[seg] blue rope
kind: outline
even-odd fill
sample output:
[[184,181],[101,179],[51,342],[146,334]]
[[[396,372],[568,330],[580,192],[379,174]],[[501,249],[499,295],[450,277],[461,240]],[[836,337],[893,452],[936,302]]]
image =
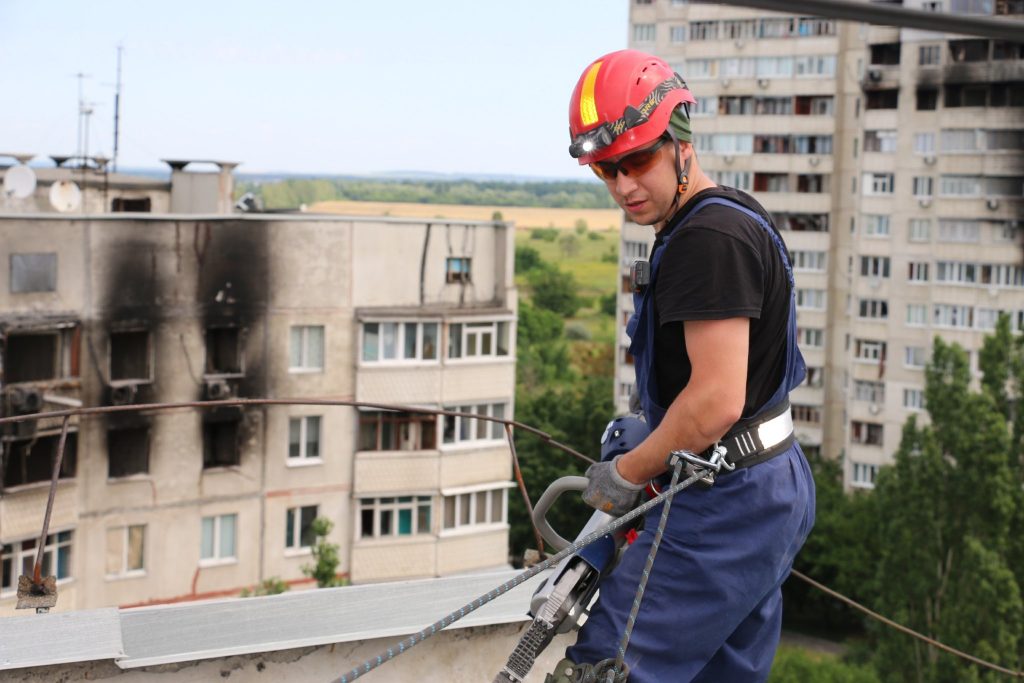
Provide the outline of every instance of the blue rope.
[[[605,526],[578,540],[561,551],[453,612],[416,634],[398,643],[398,654],[400,654],[485,604],[514,588],[590,544],[622,527],[674,495],[708,474],[711,470],[698,468],[688,479],[672,486],[662,493]],[[396,656],[392,648],[388,648],[384,653],[366,661],[362,666],[354,668],[348,673],[333,681],[333,683],[350,683],[386,662],[390,661]],[[678,471],[673,476],[673,482],[678,478]]]

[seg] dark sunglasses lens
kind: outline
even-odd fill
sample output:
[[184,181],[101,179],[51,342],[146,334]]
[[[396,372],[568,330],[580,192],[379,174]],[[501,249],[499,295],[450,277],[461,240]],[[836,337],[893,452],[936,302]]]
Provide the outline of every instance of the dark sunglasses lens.
[[628,175],[639,175],[644,173],[649,170],[653,166],[656,156],[656,150],[645,150],[633,154],[620,161],[620,165],[623,171]]
[[612,179],[615,177],[616,171],[615,165],[607,162],[597,162],[590,164],[590,167],[597,177],[603,180],[606,179]]

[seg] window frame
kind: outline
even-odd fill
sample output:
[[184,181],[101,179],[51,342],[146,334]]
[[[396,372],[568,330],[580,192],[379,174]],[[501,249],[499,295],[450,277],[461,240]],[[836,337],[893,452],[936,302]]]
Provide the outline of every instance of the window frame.
[[[515,485],[508,481],[501,481],[449,489],[441,489],[438,538],[442,538],[498,530],[508,528],[508,490]],[[478,496],[482,493],[486,494],[485,520],[478,523]],[[500,495],[500,519],[494,520],[495,497]],[[463,522],[462,506],[468,499],[469,509],[465,515],[469,521]],[[448,517],[449,501],[451,501],[453,526],[448,527]]]
[[[514,316],[499,316],[492,318],[459,318],[450,320],[443,326],[444,333],[440,343],[444,350],[444,360],[446,364],[464,364],[514,361],[516,355],[515,342],[517,329]],[[491,353],[482,354],[483,338],[487,333],[486,326],[491,326]],[[467,355],[470,335],[479,336],[476,346],[477,352],[473,355]],[[506,353],[498,354],[503,328],[505,332]],[[455,334],[458,334],[457,355],[452,355],[455,347],[452,342]]]
[[[239,560],[238,555],[238,513],[222,513],[224,514],[202,515],[201,520],[200,550],[198,566],[203,567],[219,566],[233,564],[237,564]],[[232,554],[228,556],[221,556],[223,519],[230,517],[234,518],[233,523],[234,527],[232,543]],[[203,557],[203,542],[205,533],[203,526],[208,519],[212,521],[213,530],[212,535],[212,545],[214,554],[209,557]]]
[[[293,467],[298,467],[324,464],[323,455],[324,415],[293,415],[288,417],[288,445],[286,451],[286,466]],[[313,456],[307,455],[309,443],[309,425],[311,420],[316,420],[317,443],[317,455]],[[299,455],[293,456],[291,452],[292,440],[291,441],[292,424],[297,421],[299,425]]]
[[[434,508],[435,493],[420,491],[411,493],[406,492],[384,496],[359,496],[355,501],[356,506],[354,539],[356,543],[379,541],[391,541],[407,538],[420,538],[434,535],[434,531],[436,516]],[[404,511],[410,512],[410,533],[400,533],[400,515]],[[372,529],[370,534],[365,533],[363,522],[364,513],[369,511],[372,515]],[[382,513],[391,514],[388,533],[382,533]],[[420,530],[420,512],[426,508],[428,517],[426,530]]]
[[[310,520],[310,526],[320,515],[320,505],[316,503],[309,505],[298,505],[286,508],[285,535],[284,553],[285,557],[311,554],[312,545],[302,545],[302,515],[303,511],[311,508],[315,511],[313,516]],[[288,539],[289,531],[292,535],[293,545],[288,545]],[[291,523],[288,522],[291,516]],[[315,542],[315,535],[313,541]]]
[[[113,572],[105,570],[105,577],[107,581],[143,577],[147,575],[147,530],[149,525],[145,523],[139,524],[127,524],[119,526],[107,527],[107,543],[109,544],[112,532],[120,536],[121,554],[119,571]],[[140,566],[136,568],[129,567],[129,558],[132,529],[141,529],[142,540],[139,558]],[[110,559],[110,550],[108,546],[106,558]]]
[[[288,370],[289,374],[316,374],[325,372],[326,368],[327,347],[326,340],[326,324],[295,324],[289,326],[289,353]],[[309,332],[313,329],[320,329],[320,366],[308,365],[309,357]],[[300,334],[299,359],[300,365],[292,365],[295,339],[294,335],[297,330]]]
[[[23,573],[31,575],[30,567],[34,566],[37,550],[38,537],[8,541],[0,544],[0,599],[13,598],[17,592],[19,575]],[[57,585],[62,585],[74,580],[73,564],[74,552],[74,527],[56,528],[48,534],[44,545],[43,560],[44,566],[48,565],[50,570],[44,570],[45,575],[51,573],[56,577]],[[10,586],[3,585],[3,566],[8,561]],[[62,552],[68,553],[65,563],[61,563]],[[62,576],[60,570],[63,565],[68,572]],[[31,545],[27,548],[23,547],[27,543]]]

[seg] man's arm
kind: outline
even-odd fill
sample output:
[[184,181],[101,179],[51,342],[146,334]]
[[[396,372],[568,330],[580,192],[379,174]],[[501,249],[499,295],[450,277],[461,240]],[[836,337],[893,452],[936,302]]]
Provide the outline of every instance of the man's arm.
[[741,416],[745,402],[749,343],[749,318],[732,318],[723,320],[693,321],[684,322],[686,348],[692,367],[690,381],[672,403],[658,428],[638,447],[621,457],[617,463],[618,470],[624,479],[634,483],[644,482],[664,472],[669,451],[684,449],[699,453],[717,441]]

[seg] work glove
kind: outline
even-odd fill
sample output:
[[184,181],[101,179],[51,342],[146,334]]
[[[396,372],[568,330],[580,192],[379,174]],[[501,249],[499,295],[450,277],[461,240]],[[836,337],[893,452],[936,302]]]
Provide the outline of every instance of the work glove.
[[618,517],[624,515],[635,507],[638,503],[641,491],[645,488],[646,484],[635,484],[622,477],[617,470],[616,461],[625,454],[620,454],[610,461],[603,461],[591,465],[585,473],[589,481],[587,487],[582,496],[585,502],[599,511]]

